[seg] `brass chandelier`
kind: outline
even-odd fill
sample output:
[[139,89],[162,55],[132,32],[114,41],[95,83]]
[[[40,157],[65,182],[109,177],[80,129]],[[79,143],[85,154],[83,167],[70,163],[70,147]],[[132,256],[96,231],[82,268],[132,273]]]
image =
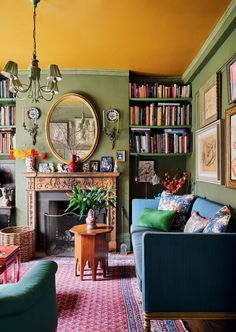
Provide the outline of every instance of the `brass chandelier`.
[[28,93],[23,99],[27,98],[27,97],[36,103],[43,99],[49,101],[53,99],[54,95],[58,93],[58,89],[57,82],[62,79],[60,71],[57,65],[53,64],[49,65],[47,80],[47,84],[41,86],[40,81],[40,74],[41,70],[38,66],[38,62],[36,48],[36,11],[37,5],[41,0],[31,0],[34,8],[33,15],[33,52],[31,64],[29,70],[29,84],[22,84],[18,76],[18,64],[12,61],[8,61],[1,73],[4,76],[10,80],[10,85],[9,90],[13,93],[18,97],[21,97],[18,94]]

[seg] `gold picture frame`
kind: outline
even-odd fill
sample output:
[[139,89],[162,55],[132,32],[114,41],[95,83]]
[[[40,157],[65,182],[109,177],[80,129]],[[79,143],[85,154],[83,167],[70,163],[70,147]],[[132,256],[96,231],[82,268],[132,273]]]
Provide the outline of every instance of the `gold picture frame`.
[[126,151],[124,150],[116,150],[116,160],[119,162],[125,162],[126,160]]
[[218,184],[222,184],[224,179],[223,180],[222,149],[222,144],[223,124],[223,120],[218,120],[213,123],[197,131],[196,132],[196,181],[208,182]]
[[226,65],[227,76],[228,90],[228,100],[229,104],[234,103],[236,102],[236,52]]
[[235,105],[225,110],[225,144],[226,148],[225,155],[225,183],[226,187],[234,189],[236,189],[236,105]]
[[199,91],[200,103],[200,126],[201,128],[217,120],[218,120],[220,112],[221,98],[221,73],[216,73],[209,79]]

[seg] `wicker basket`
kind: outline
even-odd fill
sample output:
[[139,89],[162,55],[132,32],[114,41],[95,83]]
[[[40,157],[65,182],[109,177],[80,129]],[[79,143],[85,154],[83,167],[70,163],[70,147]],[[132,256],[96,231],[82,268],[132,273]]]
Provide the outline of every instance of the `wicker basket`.
[[16,226],[14,227],[7,227],[0,230],[0,245],[15,245],[20,247],[21,259],[22,263],[28,261],[34,256],[35,252],[35,229],[32,227],[24,227]]

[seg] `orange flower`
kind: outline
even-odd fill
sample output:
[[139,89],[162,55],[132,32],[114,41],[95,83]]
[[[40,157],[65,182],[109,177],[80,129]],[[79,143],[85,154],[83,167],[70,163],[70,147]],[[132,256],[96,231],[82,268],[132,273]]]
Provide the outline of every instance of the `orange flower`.
[[[39,155],[39,151],[35,150],[36,149],[24,148],[22,151],[16,148],[12,150],[11,150],[9,155],[9,159],[13,159],[17,158],[24,159],[29,156],[32,155],[34,158]],[[46,153],[41,153],[41,159],[46,159],[47,155]]]

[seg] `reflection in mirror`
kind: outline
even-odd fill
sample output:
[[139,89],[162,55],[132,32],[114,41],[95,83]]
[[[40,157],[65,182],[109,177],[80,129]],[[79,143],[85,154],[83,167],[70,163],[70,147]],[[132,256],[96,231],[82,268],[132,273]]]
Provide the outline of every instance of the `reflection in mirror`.
[[82,162],[88,159],[92,154],[97,146],[99,135],[99,123],[96,111],[91,102],[82,95],[72,93],[64,95],[53,104],[48,113],[46,123],[46,133],[47,141],[52,152],[59,160],[67,164],[71,158],[71,155],[74,154],[78,156]]

